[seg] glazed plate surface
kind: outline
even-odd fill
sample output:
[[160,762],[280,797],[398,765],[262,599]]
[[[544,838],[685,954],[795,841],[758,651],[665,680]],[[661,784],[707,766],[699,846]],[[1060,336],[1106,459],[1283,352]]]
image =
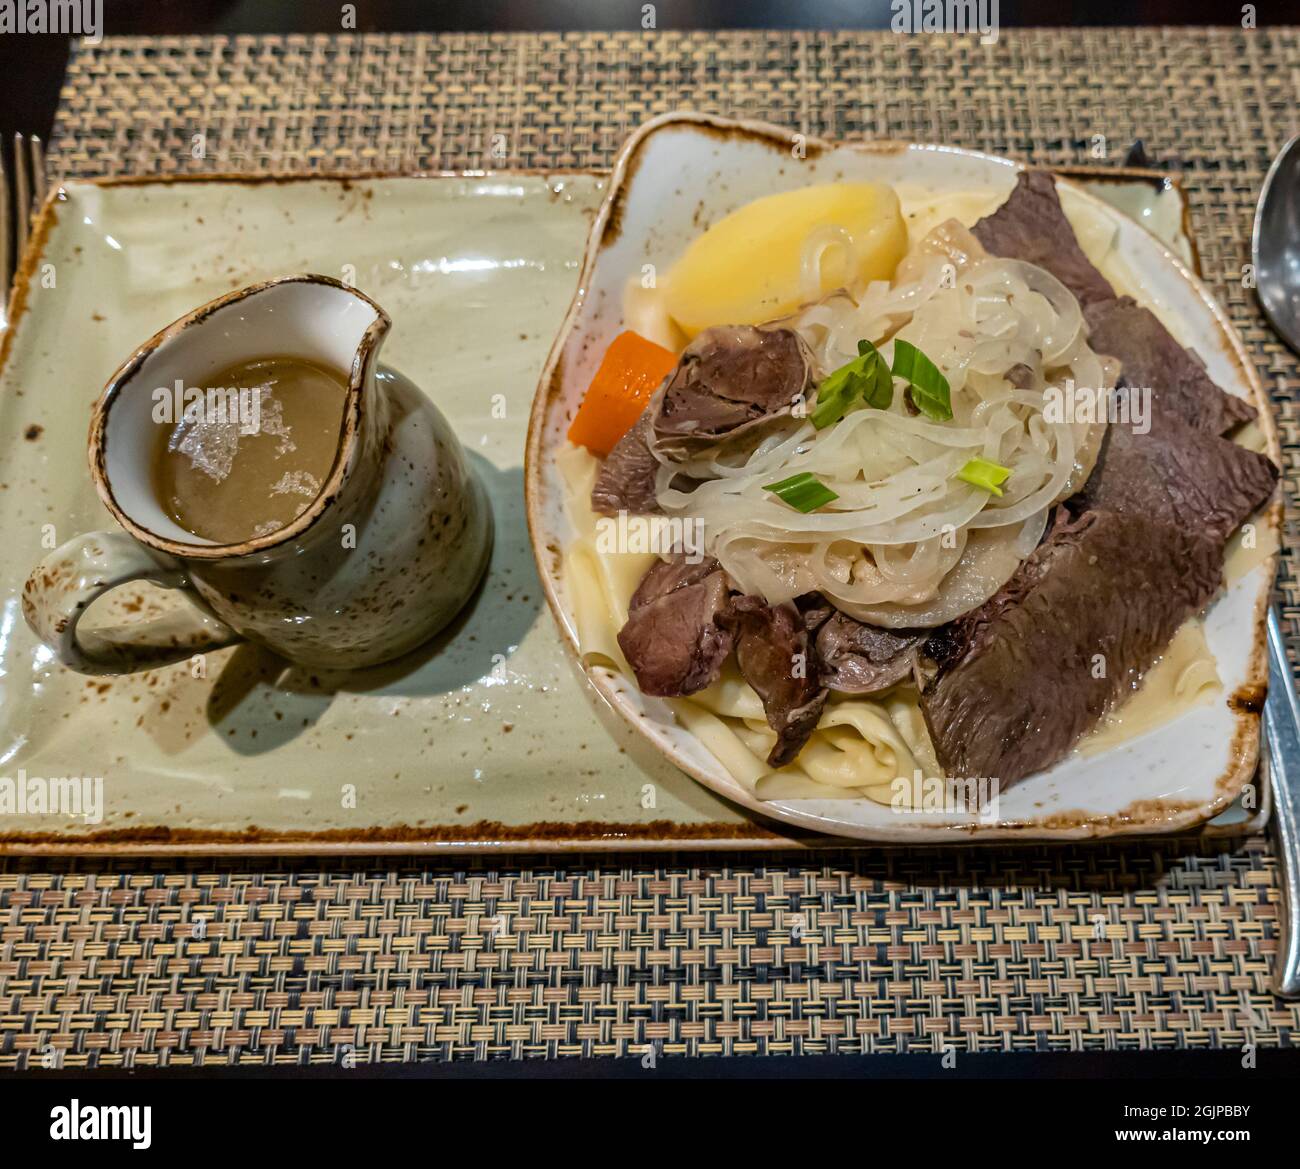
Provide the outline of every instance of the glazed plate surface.
[[[623,289],[646,270],[665,271],[698,233],[742,204],[775,191],[840,180],[885,182],[898,191],[913,240],[950,215],[970,224],[1002,203],[1014,185],[1018,163],[951,147],[886,143],[836,145],[799,137],[782,128],[681,113],[650,121],[630,138],[613,171],[610,190],[592,231],[577,294],[539,384],[529,435],[527,478],[530,524],[548,598],[571,647],[577,649],[573,614],[561,554],[573,538],[556,458],[568,426],[604,350],[623,326]],[[674,716],[667,702],[643,696],[631,680],[597,663],[587,669],[592,681],[618,711],[665,755],[716,793],[795,826],[869,840],[1060,839],[1174,831],[1204,822],[1229,807],[1256,773],[1260,706],[1266,682],[1262,622],[1276,562],[1272,555],[1227,588],[1206,614],[1205,633],[1222,681],[1221,694],[1157,729],[1096,755],[1078,755],[1001,793],[995,815],[901,811],[864,799],[757,800]],[[1129,176],[1111,172],[1120,182],[1085,184],[1063,176],[1062,203],[1086,249],[1114,284],[1157,312],[1180,341],[1197,349],[1219,386],[1256,404],[1268,451],[1281,464],[1276,435],[1259,379],[1226,318],[1189,266],[1195,254],[1183,228],[1185,217]],[[1281,509],[1274,504],[1264,521],[1276,532]]]
[[[0,371],[0,527],[7,547],[0,571],[0,777],[103,777],[103,816],[97,821],[33,813],[0,815],[0,852],[321,854],[342,852],[797,847],[824,842],[820,835],[758,818],[688,777],[613,711],[581,673],[545,606],[525,531],[522,458],[529,407],[546,355],[574,295],[587,234],[607,187],[604,175],[506,175],[469,177],[146,181],[69,184],[42,217],[13,300]],[[112,524],[90,485],[84,446],[91,404],[121,359],[162,326],[212,297],[262,279],[306,270],[351,280],[389,311],[395,323],[382,357],[429,392],[453,424],[492,497],[498,536],[485,587],[446,638],[396,665],[358,674],[306,674],[250,646],[209,655],[202,678],[185,665],[123,678],[87,678],[62,670],[24,626],[17,596],[27,572],[55,540]],[[167,594],[123,590],[113,610],[86,619],[127,619],[134,607],[170,604]],[[1177,235],[1182,201],[1147,185],[1149,213]],[[1237,832],[1259,821],[1262,805],[1223,830]]]
[[[522,456],[527,415],[538,372],[573,293],[585,235],[604,190],[602,176],[578,174],[272,182],[198,181],[71,185],[51,204],[15,302],[0,390],[0,526],[5,535],[0,652],[0,777],[103,777],[103,815],[99,823],[32,813],[0,815],[0,850],[307,852],[578,846],[765,838],[745,817],[644,747],[603,707],[568,656],[546,611],[527,542],[522,499]],[[220,294],[271,276],[311,271],[353,281],[394,318],[382,358],[432,395],[457,432],[491,497],[498,535],[485,585],[446,637],[392,666],[351,674],[304,673],[249,645],[208,655],[204,678],[183,665],[121,678],[85,678],[62,669],[25,626],[18,605],[22,582],[49,542],[113,524],[92,490],[84,447],[91,405],[117,364],[161,326]],[[137,604],[168,604],[168,594],[124,590],[114,596],[120,618]]]

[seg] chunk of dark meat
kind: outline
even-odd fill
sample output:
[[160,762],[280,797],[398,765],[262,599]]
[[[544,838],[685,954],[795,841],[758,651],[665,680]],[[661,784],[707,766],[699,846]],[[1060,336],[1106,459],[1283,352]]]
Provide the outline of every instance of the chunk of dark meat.
[[995,779],[1003,787],[1057,763],[1114,704],[1130,693],[1185,620],[1211,597],[1221,583],[1222,557],[1217,541],[1139,516],[1111,511],[1089,511],[1071,523],[1059,524],[1002,590],[978,609],[934,634],[926,646],[940,670],[922,695],[921,706],[940,762],[947,775]]
[[[734,645],[740,672],[761,698],[768,721],[778,738],[767,759],[772,768],[792,762],[817,725],[828,694],[817,682],[817,669],[803,612],[793,604],[770,606],[759,596],[735,596],[729,578],[712,557],[692,565],[681,555],[653,564],[630,600],[628,619],[617,639],[643,693],[667,698],[693,694],[714,682]],[[811,615],[818,597],[801,598]]]
[[713,574],[722,572],[719,562],[714,557],[702,557],[695,562],[682,553],[675,553],[669,559],[656,561],[648,570],[629,601],[629,611],[640,607],[678,590],[702,582]]
[[1176,418],[1169,418],[1146,434],[1137,434],[1124,422],[1110,425],[1097,465],[1081,493],[1070,503],[1073,509],[1100,508],[1141,515],[1191,533],[1205,533],[1222,545],[1236,528],[1272,496],[1279,472],[1270,459],[1208,431],[1198,430]]
[[778,736],[767,758],[768,765],[777,769],[793,761],[816,727],[829,694],[818,682],[816,663],[810,651],[809,638],[801,614],[793,604],[770,606],[759,596],[741,596],[733,599],[733,620],[736,631],[737,664],[744,678],[761,698],[768,723]]
[[772,419],[789,415],[796,400],[806,399],[812,386],[813,360],[803,340],[791,329],[729,326],[705,330],[685,349],[677,366],[634,425],[607,456],[595,479],[591,500],[593,510],[603,515],[660,513],[654,485],[661,458],[673,462],[687,458],[693,450],[764,425]]
[[677,697],[693,694],[714,682],[733,647],[734,639],[730,621],[731,595],[728,578],[715,561],[707,560],[692,566],[680,557],[653,565],[631,599],[628,618],[617,639],[643,693],[654,696]]
[[812,635],[827,621],[839,611],[818,592],[812,592],[795,598],[794,602],[802,617],[805,628]]
[[633,514],[657,514],[661,512],[656,496],[656,475],[659,464],[649,446],[651,419],[651,408],[647,407],[637,422],[617,443],[598,470],[591,494],[591,507],[597,514],[612,516],[624,511]]
[[653,422],[654,444],[661,453],[685,452],[790,413],[795,402],[807,398],[813,379],[813,362],[810,351],[796,332],[785,328],[762,329],[750,326],[724,326],[705,330],[686,348],[676,369],[667,382]]
[[1007,371],[1006,378],[1016,389],[1027,391],[1032,387],[1034,380],[1034,371],[1029,366],[1018,362]]
[[1085,255],[1061,207],[1054,180],[1050,173],[1039,170],[1021,171],[1012,193],[997,211],[979,221],[972,232],[990,254],[1022,260],[1046,269],[1071,291],[1085,309],[1091,304],[1112,301],[1115,295],[1110,285]]
[[883,690],[901,681],[913,673],[917,665],[919,648],[928,634],[885,629],[863,623],[842,612],[837,612],[818,628],[815,646],[821,684],[833,691],[850,694],[868,694]]
[[1201,361],[1181,346],[1154,314],[1126,296],[1105,304],[1094,305],[1087,313],[1090,326],[1089,344],[1095,352],[1118,358],[1122,369],[1122,385],[1148,389],[1153,426],[1158,426],[1169,416],[1212,434],[1222,434],[1256,415],[1255,409],[1242,399],[1226,393],[1212,381]]

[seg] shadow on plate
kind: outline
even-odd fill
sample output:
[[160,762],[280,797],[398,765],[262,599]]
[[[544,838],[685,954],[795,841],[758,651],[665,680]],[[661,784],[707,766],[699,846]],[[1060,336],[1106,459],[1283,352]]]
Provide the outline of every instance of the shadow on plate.
[[531,555],[524,512],[522,467],[499,470],[480,455],[467,453],[489,496],[495,519],[495,540],[490,563],[480,586],[451,624],[434,638],[393,662],[359,670],[325,670],[296,666],[263,647],[245,643],[230,656],[213,685],[206,704],[207,721],[240,754],[263,754],[291,740],[319,722],[338,693],[415,698],[447,694],[473,683],[501,668],[539,616],[543,595]]

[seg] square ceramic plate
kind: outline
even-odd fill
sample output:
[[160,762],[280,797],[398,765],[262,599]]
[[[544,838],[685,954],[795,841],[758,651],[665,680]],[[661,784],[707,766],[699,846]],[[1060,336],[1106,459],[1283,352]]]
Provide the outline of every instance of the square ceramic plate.
[[[601,175],[506,175],[70,183],[46,207],[20,275],[0,356],[0,518],[7,549],[0,575],[0,777],[103,776],[103,815],[97,823],[52,816],[0,814],[0,851],[102,853],[290,853],[792,847],[826,842],[820,836],[757,820],[680,773],[614,716],[583,678],[545,611],[524,528],[521,462],[529,403],[549,346],[573,296],[586,234],[606,189]],[[121,679],[88,679],[60,669],[26,629],[17,590],[50,541],[110,523],[90,484],[84,451],[90,406],[118,362],[158,328],[207,299],[264,278],[303,270],[349,278],[378,300],[395,320],[384,358],[430,392],[456,428],[491,491],[498,539],[485,587],[453,631],[434,648],[389,668],[348,676],[304,675],[249,647],[211,655],[207,677],[195,679],[184,665]],[[1131,175],[1125,189],[1184,247],[1180,197]],[[344,784],[357,785],[355,808],[340,797]]]
[[[914,240],[950,216],[970,226],[1004,202],[1023,166],[1013,161],[948,146],[882,142],[836,145],[773,126],[682,112],[651,120],[632,135],[616,162],[607,196],[590,234],[577,294],[542,375],[530,425],[526,485],[534,550],[549,601],[571,647],[578,652],[573,593],[565,579],[563,551],[575,538],[557,457],[579,402],[611,340],[624,328],[623,291],[647,270],[667,271],[690,242],[711,224],[755,198],[778,191],[837,181],[876,181],[895,188]],[[666,757],[720,795],[792,825],[867,840],[912,842],[984,839],[1066,839],[1174,831],[1207,821],[1227,809],[1256,772],[1261,704],[1265,690],[1264,616],[1277,562],[1274,552],[1224,589],[1205,612],[1205,634],[1223,686],[1219,695],[1155,729],[1096,755],[1075,754],[1002,792],[992,818],[957,812],[901,813],[865,798],[761,800],[676,719],[669,702],[644,696],[631,679],[599,662],[587,663],[588,676],[616,710]],[[1195,255],[1153,233],[1158,216],[1132,184],[1121,184],[1130,215],[1069,177],[1057,176],[1062,203],[1083,248],[1115,286],[1154,310],[1183,344],[1195,347],[1220,387],[1255,404],[1268,453],[1281,465],[1275,428],[1256,372],[1223,312],[1188,265]],[[1273,503],[1263,517],[1268,543],[1275,549],[1281,504]]]

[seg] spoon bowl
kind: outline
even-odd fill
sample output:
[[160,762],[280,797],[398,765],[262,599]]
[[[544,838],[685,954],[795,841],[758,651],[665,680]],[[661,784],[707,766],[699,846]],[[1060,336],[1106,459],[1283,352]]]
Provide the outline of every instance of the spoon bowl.
[[1292,349],[1300,354],[1300,135],[1296,135],[1283,148],[1271,166],[1262,186],[1253,232],[1252,247],[1258,298],[1273,327]]

